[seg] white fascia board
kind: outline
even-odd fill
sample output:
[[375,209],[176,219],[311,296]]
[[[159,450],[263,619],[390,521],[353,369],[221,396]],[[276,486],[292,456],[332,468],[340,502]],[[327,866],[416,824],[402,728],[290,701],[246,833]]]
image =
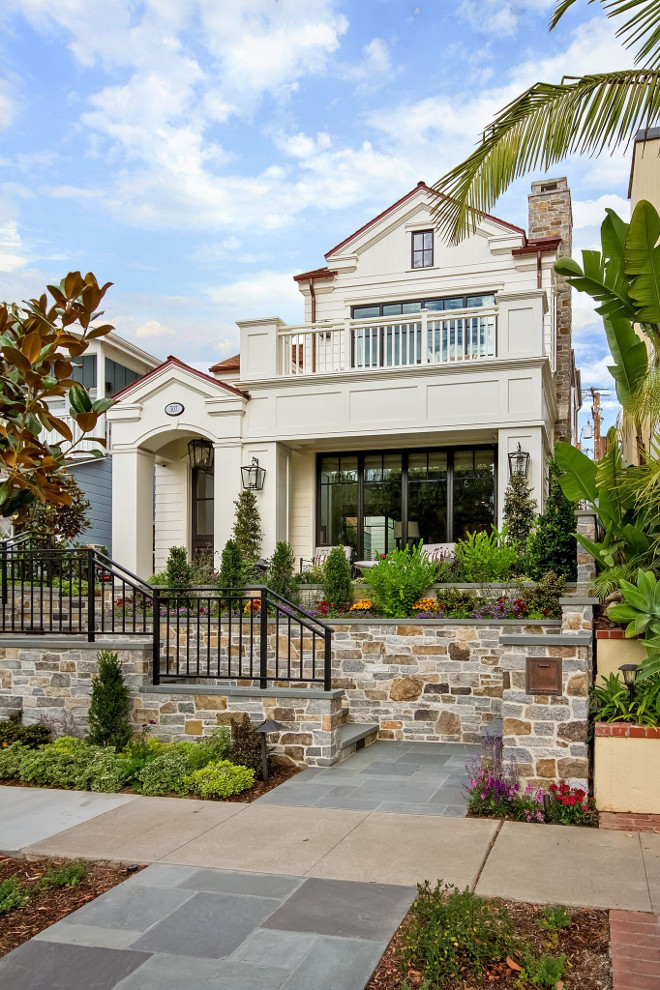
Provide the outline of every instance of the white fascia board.
[[270,324],[275,324],[279,327],[284,327],[288,325],[278,316],[270,316],[272,317],[255,318],[243,320],[236,320],[236,325],[240,328],[250,328]]
[[232,414],[244,415],[246,411],[247,401],[247,397],[242,399],[237,396],[229,396],[225,397],[206,398],[205,404],[208,414],[214,416]]
[[109,408],[105,414],[107,419],[112,422],[117,421],[136,421],[140,419],[143,408],[142,404],[138,402],[127,404],[119,404]]
[[152,369],[162,363],[162,359],[158,358],[135,345],[124,338],[112,332],[101,338],[95,338],[102,344],[105,340],[118,350],[129,355],[146,364]]

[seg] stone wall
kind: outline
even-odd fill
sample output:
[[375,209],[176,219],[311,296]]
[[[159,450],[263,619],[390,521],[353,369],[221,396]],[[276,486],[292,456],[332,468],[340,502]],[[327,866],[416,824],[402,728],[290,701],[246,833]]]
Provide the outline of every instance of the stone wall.
[[[503,636],[501,664],[504,675],[508,675],[508,686],[504,689],[502,702],[503,738],[505,754],[516,759],[523,780],[534,782],[546,787],[552,780],[565,779],[573,785],[588,789],[590,772],[588,737],[588,694],[592,681],[592,634],[575,632],[571,635],[547,636]],[[559,659],[561,666],[561,694],[531,694],[526,691],[528,658]]]
[[47,643],[32,640],[23,645],[0,645],[0,718],[22,709],[26,724],[45,719],[57,733],[86,733],[92,676],[97,672],[97,651],[103,648],[117,648],[132,699],[132,720],[137,731],[149,724],[152,737],[166,741],[204,736],[218,725],[227,724],[245,711],[254,720],[274,719],[282,724],[282,730],[269,736],[269,744],[276,755],[290,763],[329,766],[340,758],[339,729],[342,719],[343,692],[279,687],[266,690],[208,683],[155,686],[151,684],[151,645],[123,642],[90,644],[68,640]]
[[[529,238],[533,240],[551,237],[561,238],[557,251],[557,256],[570,256],[572,252],[572,217],[571,196],[566,177],[532,182],[532,191],[528,198]],[[553,271],[553,284],[556,300],[556,361],[555,386],[558,409],[558,418],[556,426],[556,439],[572,442],[571,401],[571,390],[573,375],[572,340],[572,290],[567,281]]]
[[477,742],[490,722],[500,717],[503,692],[509,684],[509,674],[502,666],[501,634],[514,629],[540,634],[544,628],[558,630],[559,623],[539,623],[495,622],[460,620],[367,620],[333,621],[333,686],[344,690],[352,722],[379,722],[379,738],[419,741]]

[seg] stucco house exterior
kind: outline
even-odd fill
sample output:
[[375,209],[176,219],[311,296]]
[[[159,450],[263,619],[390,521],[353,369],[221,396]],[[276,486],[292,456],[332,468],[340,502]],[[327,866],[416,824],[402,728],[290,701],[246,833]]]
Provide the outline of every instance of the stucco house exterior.
[[[546,464],[556,438],[573,439],[581,393],[571,345],[571,290],[553,272],[555,259],[571,252],[571,202],[565,178],[533,183],[529,203],[529,232],[490,215],[480,220],[475,232],[459,245],[444,244],[430,214],[436,194],[423,182],[326,253],[326,265],[294,276],[304,301],[304,322],[291,327],[275,316],[238,322],[241,354],[214,366],[205,375],[173,356],[118,392],[116,405],[106,415],[112,431],[112,549],[115,560],[144,577],[163,567],[170,546],[211,547],[218,555],[230,535],[243,467],[256,458],[266,473],[259,499],[266,557],[279,540],[289,540],[297,557],[309,559],[318,545],[351,545],[355,559],[364,560],[407,542],[451,542],[473,530],[501,524],[509,455],[519,446],[529,454],[529,478],[540,507],[544,499]],[[205,441],[207,468],[191,467],[190,443]]]

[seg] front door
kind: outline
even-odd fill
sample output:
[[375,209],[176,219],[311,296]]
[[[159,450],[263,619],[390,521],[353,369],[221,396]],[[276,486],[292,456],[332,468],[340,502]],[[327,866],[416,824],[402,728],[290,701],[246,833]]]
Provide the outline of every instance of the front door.
[[214,537],[214,477],[212,471],[194,468],[192,472],[192,547],[193,555],[202,551],[213,551]]

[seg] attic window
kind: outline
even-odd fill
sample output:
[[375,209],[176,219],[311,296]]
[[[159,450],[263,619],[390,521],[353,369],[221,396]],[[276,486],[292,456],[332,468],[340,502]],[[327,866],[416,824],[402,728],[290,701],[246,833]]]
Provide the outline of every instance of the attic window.
[[427,268],[433,266],[433,230],[413,231],[412,234],[411,244],[412,264],[413,269]]

